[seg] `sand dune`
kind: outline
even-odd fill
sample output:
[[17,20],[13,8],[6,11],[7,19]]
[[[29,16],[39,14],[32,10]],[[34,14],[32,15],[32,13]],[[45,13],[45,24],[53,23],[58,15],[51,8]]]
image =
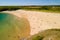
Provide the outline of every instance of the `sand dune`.
[[28,19],[30,23],[31,31],[31,33],[29,34],[33,35],[39,32],[40,31],[48,29],[50,29],[54,28],[55,30],[55,28],[60,29],[60,14],[58,13],[54,13],[42,12],[30,11],[22,10],[19,10],[15,11],[5,11],[5,12],[13,14],[19,17],[24,17]]

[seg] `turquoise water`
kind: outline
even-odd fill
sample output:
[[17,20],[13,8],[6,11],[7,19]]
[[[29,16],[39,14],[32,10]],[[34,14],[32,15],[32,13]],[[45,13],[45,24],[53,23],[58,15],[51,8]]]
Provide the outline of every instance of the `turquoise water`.
[[6,22],[10,20],[11,18],[13,21],[13,18],[14,20],[13,15],[6,13],[0,13],[0,22]]
[[[14,18],[12,18],[14,16],[10,14],[7,13],[0,13],[0,31],[2,29],[3,30],[4,28],[8,28],[10,26],[10,24],[13,24],[11,23],[14,20]],[[12,20],[11,20],[12,19]]]
[[0,13],[0,21],[4,20],[7,16],[8,15]]
[[2,13],[0,13],[0,22],[2,22],[6,20],[8,16],[8,14]]

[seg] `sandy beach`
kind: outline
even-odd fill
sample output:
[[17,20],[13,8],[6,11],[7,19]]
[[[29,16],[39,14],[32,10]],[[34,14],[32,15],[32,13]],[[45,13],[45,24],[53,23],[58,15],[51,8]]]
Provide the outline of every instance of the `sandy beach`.
[[48,12],[50,13],[46,12],[41,12],[33,11],[21,10],[18,10],[14,11],[5,11],[3,12],[9,13],[15,15],[19,17],[23,17],[27,18],[30,24],[31,29],[31,33],[29,34],[33,35],[39,32],[40,31],[44,30],[49,29],[55,28],[60,29],[60,14],[58,13],[52,13]]

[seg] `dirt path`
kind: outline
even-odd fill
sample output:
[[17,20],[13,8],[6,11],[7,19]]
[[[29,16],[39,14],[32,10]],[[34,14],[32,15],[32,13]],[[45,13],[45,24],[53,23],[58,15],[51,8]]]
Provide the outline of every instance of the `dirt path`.
[[13,14],[19,17],[25,17],[29,20],[31,28],[31,35],[33,35],[39,32],[40,31],[48,29],[57,28],[59,29],[60,27],[60,14],[58,13],[59,14],[55,13],[51,13],[45,12],[41,12],[29,11],[22,10],[18,10],[16,11],[4,11],[12,14]]

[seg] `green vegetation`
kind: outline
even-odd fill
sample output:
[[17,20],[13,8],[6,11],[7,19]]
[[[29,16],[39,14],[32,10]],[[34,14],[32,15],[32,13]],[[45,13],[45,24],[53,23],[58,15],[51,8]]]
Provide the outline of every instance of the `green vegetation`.
[[27,10],[39,11],[50,12],[59,12],[60,14],[60,6],[25,6],[24,9]]
[[10,11],[20,9],[28,10],[39,11],[52,12],[60,12],[60,5],[50,5],[46,6],[0,6],[0,11],[6,11],[6,10]]
[[15,6],[0,6],[0,11],[6,11],[6,10],[10,11],[20,9],[19,7]]
[[30,37],[28,40],[60,40],[60,29],[50,29],[43,31]]

